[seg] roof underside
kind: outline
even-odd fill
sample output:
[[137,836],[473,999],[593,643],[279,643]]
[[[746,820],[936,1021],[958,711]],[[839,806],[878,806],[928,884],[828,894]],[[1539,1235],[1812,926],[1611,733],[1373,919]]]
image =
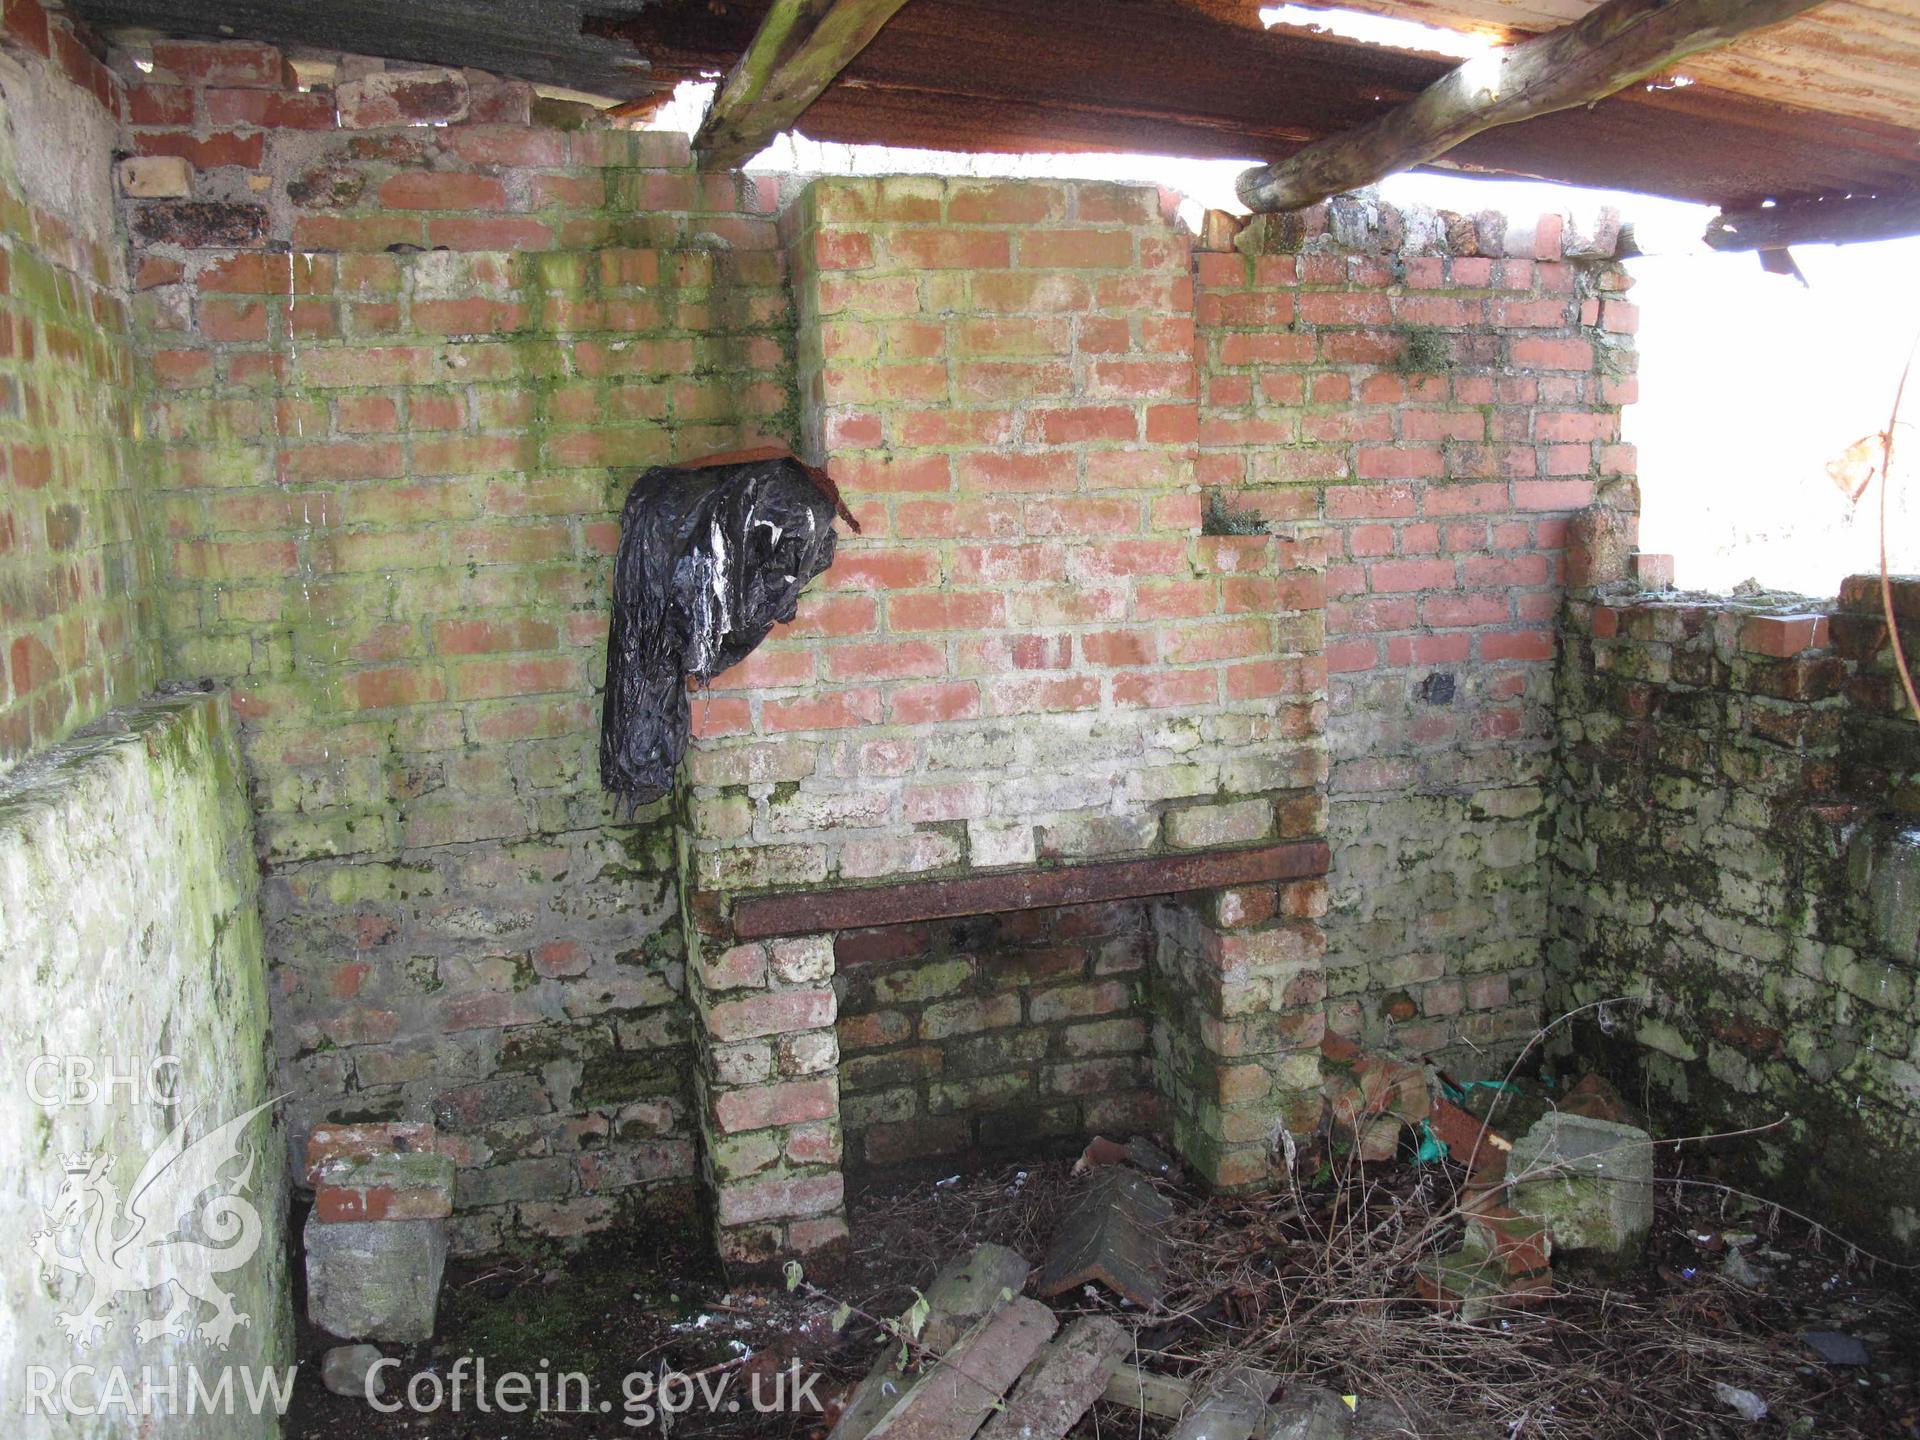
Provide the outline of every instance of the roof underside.
[[[1405,100],[1457,62],[1290,29],[1268,29],[1258,17],[1263,0],[911,0],[806,113],[799,128],[814,139],[973,151],[1131,150],[1193,156],[1276,160],[1320,137],[1350,128]],[[1920,9],[1910,0],[1833,0],[1800,18],[1684,64],[1684,88],[1637,88],[1591,106],[1488,131],[1450,152],[1444,168],[1544,178],[1738,206],[1793,195],[1920,191]],[[626,99],[668,93],[677,81],[724,73],[747,45],[771,0],[354,0],[73,0],[102,29],[134,23],[181,34],[230,34],[486,68]],[[1584,14],[1596,0],[1342,0],[1348,7],[1517,38]]]

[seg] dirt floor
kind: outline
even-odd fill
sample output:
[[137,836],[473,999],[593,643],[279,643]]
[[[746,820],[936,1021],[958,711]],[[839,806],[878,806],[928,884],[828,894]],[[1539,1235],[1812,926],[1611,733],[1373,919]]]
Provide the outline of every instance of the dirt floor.
[[[1148,1316],[1091,1287],[1055,1302],[1063,1316],[1100,1309],[1134,1330],[1139,1364],[1195,1377],[1234,1359],[1357,1395],[1364,1434],[1433,1437],[1920,1437],[1920,1341],[1913,1276],[1867,1260],[1805,1223],[1690,1176],[1663,1176],[1653,1240],[1638,1270],[1602,1284],[1556,1273],[1553,1298],[1467,1325],[1405,1297],[1413,1264],[1452,1237],[1455,1170],[1403,1162],[1388,1166],[1319,1167],[1313,1183],[1252,1201],[1209,1198],[1177,1185],[1172,1288],[1165,1309]],[[510,1415],[475,1410],[470,1377],[462,1410],[382,1415],[320,1386],[318,1362],[331,1340],[302,1327],[301,1376],[285,1433],[294,1440],[402,1436],[455,1440],[669,1434],[684,1437],[825,1437],[843,1394],[866,1371],[884,1338],[873,1318],[900,1314],[948,1257],[991,1239],[1039,1263],[1077,1179],[1066,1161],[874,1182],[852,1196],[854,1257],[830,1292],[734,1293],[723,1283],[694,1216],[669,1217],[598,1239],[574,1254],[450,1266],[436,1341],[400,1353],[389,1400],[425,1371],[444,1388],[462,1357],[484,1358],[489,1373],[582,1371],[593,1382],[585,1412]],[[741,1398],[797,1361],[826,1412],[761,1413]],[[714,1400],[662,1420],[651,1386],[662,1369],[700,1374]],[[1168,1425],[1101,1403],[1073,1433],[1077,1438],[1165,1435]],[[1867,1345],[1867,1366],[1827,1365],[1798,1336],[1805,1331],[1840,1332]],[[1764,1401],[1766,1416],[1748,1420],[1723,1393],[1738,1390]]]

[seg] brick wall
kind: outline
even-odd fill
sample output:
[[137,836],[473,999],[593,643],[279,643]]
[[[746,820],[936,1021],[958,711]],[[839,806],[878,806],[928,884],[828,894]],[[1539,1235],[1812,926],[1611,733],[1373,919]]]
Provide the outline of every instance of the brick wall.
[[[909,944],[904,968],[814,972],[814,940],[725,948],[727,904],[743,892],[1188,851],[1317,835],[1323,761],[1318,552],[1292,533],[1207,534],[1192,473],[1197,422],[1190,245],[1154,190],[1111,185],[897,179],[814,182],[781,219],[794,264],[802,428],[862,523],[798,618],[698,704],[689,788],[691,910],[706,935],[693,975],[704,1117],[727,1257],[748,1264],[840,1239],[843,1121],[862,1164],[903,1156],[906,1136],[942,1152],[1139,1114],[1142,1050],[1076,1059],[1088,1036],[1070,1023],[1139,1007],[1125,982],[1091,976],[1036,994],[1017,955],[1002,964],[941,935]],[[1318,956],[1311,919],[1278,919],[1272,886],[1231,911],[1273,935],[1204,954],[1216,980],[1192,1005],[1194,1047],[1154,1046],[1155,1090],[1174,1095],[1176,1135],[1208,1173],[1237,1184],[1267,1175],[1265,1151],[1221,1165],[1214,1044],[1269,999],[1282,933]],[[1116,1109],[1081,1104],[1076,1086],[1128,1076]],[[1005,1032],[965,1035],[949,1028],[950,998]],[[894,1004],[945,973],[964,993]],[[1246,1050],[1267,1058],[1285,1046],[1264,1036]]]
[[33,0],[9,0],[0,19],[0,118],[12,138],[0,151],[0,615],[0,771],[115,706],[133,700],[156,675],[158,649],[134,449],[137,373],[128,331],[124,257],[113,231],[110,175],[119,89],[62,18],[48,16]]
[[[1897,687],[1876,575],[1848,581],[1837,604],[1782,597],[1584,595],[1568,606],[1559,681],[1562,792],[1554,851],[1553,1007],[1563,1011],[1620,996],[1643,1001],[1583,1015],[1559,1042],[1587,1059],[1607,1058],[1630,1095],[1648,1102],[1670,1134],[1784,1125],[1716,1149],[1731,1172],[1851,1233],[1912,1252],[1920,1238],[1915,1196],[1920,1116],[1913,978],[1920,967],[1920,733]],[[1908,656],[1920,649],[1920,579],[1899,582],[1897,608]]]
[[1198,256],[1201,377],[1199,479],[1215,508],[1295,526],[1324,552],[1331,777],[1325,826],[1333,849],[1326,962],[1331,1024],[1372,1044],[1447,1052],[1468,1071],[1501,1062],[1539,1021],[1548,916],[1544,861],[1551,796],[1554,619],[1561,600],[1566,518],[1601,492],[1634,509],[1631,448],[1618,443],[1619,407],[1632,399],[1634,309],[1623,297],[1630,280],[1611,260],[1615,234],[1567,235],[1555,216],[1524,232],[1495,216],[1409,216],[1346,199],[1299,215],[1258,221],[1240,238],[1241,253]]
[[[1604,237],[1517,236],[1337,207],[1250,233],[1242,256],[1195,255],[1151,189],[899,178],[814,183],[773,227],[769,187],[692,173],[675,137],[542,123],[528,88],[482,75],[345,64],[336,90],[302,91],[270,48],[165,44],[127,98],[126,225],[157,455],[153,510],[168,668],[234,685],[259,817],[280,1043],[298,1139],[313,1119],[435,1118],[462,1149],[462,1245],[607,1224],[624,1194],[708,1167],[732,1259],[838,1243],[844,1119],[863,1162],[887,1150],[880,1090],[911,1090],[927,1135],[978,1147],[1025,1115],[1045,1129],[1100,1121],[1076,1093],[1078,1026],[1156,1020],[1096,1063],[1151,1079],[1182,1149],[1223,1184],[1267,1177],[1275,1116],[1304,1119],[1323,1025],[1419,1047],[1509,1042],[1538,1016],[1551,641],[1565,516],[1600,490],[1631,487],[1616,411],[1631,390],[1630,313]],[[789,626],[696,701],[682,847],[698,960],[689,981],[669,808],[614,824],[592,769],[614,518],[630,468],[753,441],[788,434],[828,461],[863,526]],[[1332,951],[1322,963],[1328,888],[1316,880],[1130,908],[1146,970],[1126,1001],[1095,971],[1061,979],[1112,1012],[1064,1010],[949,931],[835,978],[834,946],[818,936],[728,945],[714,919],[742,892],[1254,844],[1330,833],[1337,843]],[[894,986],[968,957],[962,992],[894,1003]],[[950,999],[1006,1019],[1006,1040],[940,1034]],[[1067,952],[1058,916],[983,953]],[[864,1088],[903,1057],[924,1065],[910,1083]]]
[[606,1224],[625,1195],[694,1173],[671,826],[662,805],[615,824],[594,765],[610,568],[619,504],[634,467],[748,443],[787,423],[791,319],[766,193],[737,176],[696,176],[680,137],[535,121],[531,88],[470,72],[394,71],[351,60],[336,92],[297,90],[278,54],[265,46],[162,44],[128,96],[128,148],[177,193],[125,197],[141,343],[156,386],[148,417],[162,457],[155,493],[169,670],[232,684],[259,818],[277,1029],[296,1151],[313,1120],[436,1119],[461,1148],[459,1245],[482,1249],[516,1226],[561,1233]]
[[842,1105],[849,1169],[935,1157],[1012,1153],[1033,1156],[1046,1142],[1098,1133],[1134,1133],[1155,1121],[1149,1038],[1151,1015],[1145,978],[1153,939],[1145,902],[1011,912],[948,922],[880,927],[840,933],[835,945]]
[[696,884],[722,891],[1185,849],[1314,833],[1304,792],[1319,781],[1317,617],[1319,582],[1288,543],[1268,536],[1203,537],[1192,477],[1194,420],[1190,257],[1186,235],[1162,218],[1155,191],[1136,187],[902,179],[816,182],[782,219],[795,254],[803,415],[862,525],[795,624],[721,681],[697,714],[701,738],[691,764]]

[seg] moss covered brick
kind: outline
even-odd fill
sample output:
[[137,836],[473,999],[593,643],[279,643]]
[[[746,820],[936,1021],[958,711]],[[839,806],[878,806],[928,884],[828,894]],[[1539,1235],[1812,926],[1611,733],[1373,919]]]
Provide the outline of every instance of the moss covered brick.
[[[150,405],[168,667],[233,685],[257,810],[283,1085],[295,1093],[294,1129],[325,1119],[436,1119],[461,1163],[455,1245],[485,1250],[523,1231],[571,1233],[610,1224],[626,1191],[694,1176],[687,1020],[671,817],[664,806],[617,818],[600,794],[594,748],[618,504],[636,467],[748,445],[777,432],[791,400],[791,318],[781,253],[757,183],[693,171],[680,136],[534,121],[529,87],[462,71],[328,95],[284,88],[277,54],[245,91],[210,77],[266,47],[175,45],[130,93],[130,149],[191,159],[195,197],[246,193],[267,217],[257,243],[147,226],[134,249],[140,346],[157,386]],[[422,105],[446,125],[409,123]]]

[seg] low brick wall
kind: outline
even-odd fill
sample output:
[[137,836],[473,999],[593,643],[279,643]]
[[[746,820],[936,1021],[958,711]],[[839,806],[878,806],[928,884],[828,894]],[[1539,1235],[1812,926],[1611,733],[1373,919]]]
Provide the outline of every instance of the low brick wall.
[[841,933],[835,943],[842,1116],[850,1171],[920,1159],[1037,1152],[1048,1143],[1099,1132],[1129,1134],[1154,1125],[1157,1109],[1150,1070],[1148,968],[1153,942],[1146,901],[1018,912]]
[[[225,1239],[251,1247],[239,1268],[213,1271],[246,1320],[223,1351],[191,1328],[216,1320],[213,1305],[188,1303],[182,1332],[139,1336],[135,1329],[189,1298],[178,1290],[114,1292],[112,1266],[98,1259],[81,1274],[34,1253],[32,1238],[51,1226],[67,1256],[89,1252],[56,1220],[72,1157],[105,1158],[105,1169],[81,1186],[91,1201],[108,1206],[113,1236],[125,1238],[132,1218],[121,1210],[150,1157],[183,1121],[189,1142],[269,1101],[274,1070],[247,797],[228,705],[218,695],[196,695],[119,709],[82,734],[18,767],[0,783],[0,1164],[9,1181],[0,1195],[0,1224],[10,1241],[0,1265],[0,1382],[15,1413],[30,1393],[27,1367],[51,1367],[55,1386],[76,1363],[95,1367],[94,1397],[104,1398],[107,1372],[175,1374],[184,1410],[190,1365],[216,1386],[221,1367],[287,1365],[293,1337],[285,1247],[287,1179],[271,1110],[248,1125],[240,1152],[252,1154],[249,1200],[255,1217]],[[108,1429],[46,1411],[9,1414],[7,1433],[35,1437],[132,1432],[127,1412],[104,1410]],[[109,1327],[83,1353],[62,1333],[57,1312],[78,1310],[94,1298]],[[259,1418],[242,1412],[194,1419],[193,1434],[251,1440],[264,1433]],[[202,1214],[198,1207],[151,1217],[168,1235]],[[85,1377],[77,1377],[76,1399],[90,1395]]]
[[[1734,1169],[1851,1234],[1912,1252],[1920,1242],[1920,1077],[1914,984],[1920,961],[1920,735],[1895,680],[1876,576],[1849,580],[1837,604],[1784,597],[1585,597],[1568,606],[1558,693],[1561,771],[1553,882],[1552,1008],[1563,1011],[1620,996],[1637,1001],[1581,1016],[1556,1042],[1561,1052],[1609,1060],[1625,1093],[1648,1101],[1668,1135],[1774,1125],[1763,1134],[1719,1146]],[[1900,581],[1897,601],[1908,656],[1920,649],[1920,580]]]

